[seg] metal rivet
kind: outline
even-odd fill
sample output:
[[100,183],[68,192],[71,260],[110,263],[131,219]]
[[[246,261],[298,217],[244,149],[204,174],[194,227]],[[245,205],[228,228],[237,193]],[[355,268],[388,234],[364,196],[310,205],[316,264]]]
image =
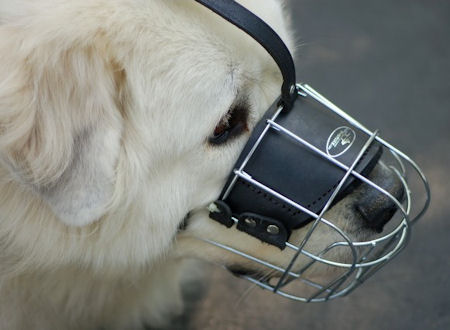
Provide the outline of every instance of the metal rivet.
[[250,218],[247,218],[244,220],[247,226],[252,227],[256,227],[256,222],[255,220]]
[[214,213],[221,213],[220,209],[218,208],[217,204],[213,203],[212,203],[207,207],[209,208],[207,208],[209,212]]
[[294,94],[296,91],[296,86],[294,85],[292,85],[290,89],[290,95],[294,95]]
[[269,225],[267,228],[267,232],[273,235],[278,235],[280,231],[279,227],[275,225]]

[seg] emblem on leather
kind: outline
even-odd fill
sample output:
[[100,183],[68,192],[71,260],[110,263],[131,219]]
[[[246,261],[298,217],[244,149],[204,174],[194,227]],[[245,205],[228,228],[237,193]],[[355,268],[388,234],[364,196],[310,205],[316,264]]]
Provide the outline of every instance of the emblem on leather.
[[328,155],[334,158],[342,155],[351,147],[354,142],[356,138],[356,134],[354,130],[345,126],[337,128],[332,132],[327,141],[326,151]]

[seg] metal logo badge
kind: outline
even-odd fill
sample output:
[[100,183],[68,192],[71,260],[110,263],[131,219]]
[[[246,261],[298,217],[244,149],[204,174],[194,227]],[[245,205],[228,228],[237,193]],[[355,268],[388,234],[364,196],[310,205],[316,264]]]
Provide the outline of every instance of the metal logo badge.
[[356,134],[354,130],[346,126],[342,126],[334,130],[330,135],[327,141],[326,150],[328,155],[334,158],[338,157],[345,153],[353,144],[356,138]]

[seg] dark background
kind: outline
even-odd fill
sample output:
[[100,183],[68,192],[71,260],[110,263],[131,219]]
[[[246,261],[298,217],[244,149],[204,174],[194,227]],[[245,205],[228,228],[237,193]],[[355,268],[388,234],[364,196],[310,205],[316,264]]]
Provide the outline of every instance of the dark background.
[[292,302],[258,289],[247,295],[242,295],[250,285],[214,268],[211,280],[203,298],[191,304],[189,311],[174,328],[193,329],[388,329],[450,329],[450,260],[448,256],[450,245],[450,191],[449,187],[450,141],[450,0],[291,0],[289,6],[292,10],[293,24],[299,45],[296,58],[298,80],[307,82],[372,129],[379,128],[383,136],[418,161],[427,175],[432,186],[432,202],[430,210],[416,227],[409,247],[393,262],[348,297],[321,304],[307,304]]

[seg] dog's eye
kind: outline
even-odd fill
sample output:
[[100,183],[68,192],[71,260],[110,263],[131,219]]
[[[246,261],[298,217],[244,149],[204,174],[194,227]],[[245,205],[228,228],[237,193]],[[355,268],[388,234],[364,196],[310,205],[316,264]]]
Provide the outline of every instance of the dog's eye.
[[227,114],[223,117],[219,123],[215,128],[212,134],[208,139],[209,143],[215,145],[219,145],[223,144],[233,138],[238,136],[245,131],[248,130],[247,122],[248,116],[248,106],[246,102],[242,102],[232,107],[231,107]]

